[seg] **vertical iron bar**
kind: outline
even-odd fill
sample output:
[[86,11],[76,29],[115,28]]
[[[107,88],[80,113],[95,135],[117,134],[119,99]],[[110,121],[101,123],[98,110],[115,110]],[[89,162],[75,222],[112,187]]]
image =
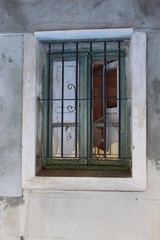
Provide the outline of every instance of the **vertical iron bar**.
[[90,42],[90,147],[89,151],[90,153],[90,157],[92,157],[92,144],[93,136],[92,129],[93,131],[92,126],[93,124],[92,123],[93,119],[92,121],[92,112],[93,104],[92,100],[93,96],[92,89],[93,91],[93,83],[92,68],[92,42]]
[[50,157],[50,146],[49,148],[50,144],[50,76],[51,66],[50,68],[51,62],[51,44],[49,44],[48,59],[48,82],[47,93],[48,97],[47,110],[47,156]]
[[121,49],[120,40],[118,43],[118,58],[119,62],[118,60],[119,64],[119,159],[121,156]]
[[61,157],[63,157],[63,130],[64,114],[64,41],[62,44],[62,97],[61,112]]
[[103,111],[104,117],[103,115],[104,119],[104,127],[103,132],[104,132],[103,136],[104,140],[104,147],[103,145],[104,149],[104,158],[106,158],[106,106],[107,108],[106,103],[106,80],[107,82],[106,75],[106,69],[107,71],[106,66],[106,42],[104,42],[104,71],[103,86],[103,96],[104,100],[103,107]]
[[77,125],[78,117],[77,119],[78,115],[78,111],[77,106],[78,106],[77,102],[78,94],[78,41],[76,44],[76,84],[75,99],[75,156],[77,159]]

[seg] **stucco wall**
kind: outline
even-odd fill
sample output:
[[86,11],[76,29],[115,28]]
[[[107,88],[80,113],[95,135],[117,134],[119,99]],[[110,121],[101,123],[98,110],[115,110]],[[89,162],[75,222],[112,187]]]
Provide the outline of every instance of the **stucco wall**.
[[13,196],[13,193],[17,195],[21,194],[21,152],[21,130],[22,122],[21,124],[22,102],[22,50],[23,44],[21,35],[17,36],[4,36],[0,35],[0,189],[1,195],[9,195]]
[[96,239],[105,240],[130,239],[137,240],[159,240],[160,232],[160,151],[159,145],[160,139],[160,64],[160,4],[159,0],[144,0],[140,1],[136,0],[88,1],[60,1],[52,0],[44,1],[19,0],[15,1],[3,0],[0,3],[0,17],[1,33],[18,32],[33,32],[37,30],[72,29],[120,27],[131,27],[147,32],[147,44],[147,191],[139,193],[121,192],[43,192],[23,191],[23,197],[15,198],[2,197],[5,196],[21,195],[21,167],[22,97],[23,35],[18,35],[0,36],[0,195],[3,195],[0,199],[0,240],[19,240],[21,235],[26,239],[34,240],[35,239],[77,239],[92,240]]
[[155,29],[159,28],[160,21],[160,17],[159,12],[160,4],[159,0],[140,0],[118,0],[120,1],[114,0],[70,0],[66,2],[65,0],[17,0],[1,0],[0,17],[1,32],[32,32],[36,30],[70,29],[93,28],[125,27],[144,28]]

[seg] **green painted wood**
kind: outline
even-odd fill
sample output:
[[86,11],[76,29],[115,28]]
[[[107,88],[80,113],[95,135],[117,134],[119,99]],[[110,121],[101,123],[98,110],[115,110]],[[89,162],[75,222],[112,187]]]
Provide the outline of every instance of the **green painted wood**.
[[125,137],[126,129],[126,100],[122,100],[126,98],[126,82],[125,65],[125,61],[124,57],[121,57],[121,67],[120,65],[121,71],[120,82],[121,86],[120,84],[121,92],[121,102],[120,100],[121,106],[120,105],[121,109],[121,132],[118,134],[120,134],[121,144],[121,157],[125,157],[126,155],[126,135]]
[[[81,100],[79,102],[79,141],[79,153],[80,157],[86,157],[87,155],[88,150],[87,147],[88,146],[87,139],[87,129],[88,129],[87,125],[88,121],[87,116],[88,110],[87,101]],[[79,94],[80,98],[87,98],[87,60],[87,56],[82,56],[82,54],[79,58]]]
[[[42,155],[43,163],[44,167],[46,165],[45,158],[47,155],[47,130],[46,132],[47,126],[47,122],[48,106],[47,101],[42,101]],[[44,60],[42,74],[42,98],[48,98],[48,66],[48,61],[47,54],[44,55]]]
[[[48,145],[49,149],[49,156],[52,156],[52,101],[49,101],[49,111],[48,109],[49,113],[49,147]],[[52,92],[53,86],[53,63],[51,59],[50,64],[50,81],[49,92],[50,96],[49,94],[49,99],[52,99],[53,97],[53,90]]]
[[[105,170],[129,170],[131,167],[130,160],[125,159],[124,161],[114,160],[99,160],[99,162],[97,159],[83,159],[83,158],[79,160],[72,159],[74,160],[68,159],[64,160],[60,159],[55,160],[51,159],[46,159],[47,164],[42,168],[47,169],[71,169],[69,170],[76,169],[86,169]],[[97,160],[98,162],[97,164]]]
[[130,102],[131,101],[127,100],[127,85],[126,70],[125,61],[125,57],[121,56],[121,96],[122,100],[121,101],[121,156],[124,157],[129,157],[130,155]]
[[[47,101],[42,102],[43,106],[42,111],[43,116],[42,119],[43,127],[42,125],[43,153],[42,157],[43,159],[43,167],[46,169],[62,168],[63,169],[73,169],[78,167],[76,166],[80,166],[87,169],[91,167],[95,169],[104,169],[103,168],[114,170],[115,167],[118,170],[127,169],[131,167],[130,164],[131,160],[119,161],[119,159],[114,160],[114,165],[111,160],[92,159],[86,160],[89,152],[90,140],[89,141],[90,127],[90,105],[88,101],[79,100],[79,119],[78,130],[79,152],[80,157],[87,157],[84,159],[68,159],[70,160],[58,159],[54,160],[50,158],[46,158],[47,154],[47,132],[46,132],[48,120],[47,119],[47,114],[49,110],[49,114],[50,131],[49,136],[49,152],[52,157],[52,107],[51,101],[48,110]],[[83,48],[79,54],[79,98],[85,98],[90,97],[90,62],[89,55],[82,53]],[[128,105],[128,102],[123,100],[121,103],[121,149],[122,157],[126,157],[130,156],[130,109]],[[125,99],[127,97],[126,92],[127,85],[126,81],[125,60],[125,53],[123,50],[121,53],[121,98]],[[48,90],[48,60],[46,54],[44,59],[43,80],[43,87],[42,97],[46,99],[49,97],[47,96]],[[52,54],[51,59],[50,74],[50,78],[53,79],[52,72],[53,74],[53,62],[63,60],[61,55],[58,51],[57,54]],[[114,54],[112,53],[114,49],[113,48],[111,53],[108,49],[107,60],[118,60],[118,52]],[[100,53],[96,53],[99,49],[95,49],[95,55],[93,53],[93,60],[104,60],[104,54]],[[65,61],[75,60],[75,54],[69,53],[65,57]],[[50,98],[52,98],[52,82],[51,80],[50,91]],[[69,52],[72,49],[68,49]]]

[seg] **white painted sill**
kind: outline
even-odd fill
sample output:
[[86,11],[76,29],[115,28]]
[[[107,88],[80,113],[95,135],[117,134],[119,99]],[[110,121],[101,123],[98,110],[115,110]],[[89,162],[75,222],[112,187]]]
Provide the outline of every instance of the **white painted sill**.
[[82,178],[76,177],[78,178],[72,177],[35,177],[30,181],[26,182],[26,183],[23,187],[23,189],[28,190],[52,191],[145,191],[146,189],[146,185],[144,181],[142,182],[138,181],[138,183],[135,179],[131,178],[94,178],[80,177]]
[[146,191],[146,34],[142,32],[133,32],[133,29],[115,29],[113,30],[100,30],[104,38],[117,38],[115,39],[124,38],[131,38],[129,56],[129,70],[128,68],[131,84],[131,92],[132,102],[131,113],[132,119],[131,123],[132,135],[131,139],[132,145],[132,177],[126,178],[114,178],[110,177],[106,178],[90,177],[43,177],[35,176],[36,168],[35,164],[36,154],[36,135],[37,129],[36,108],[37,92],[36,94],[37,86],[37,80],[39,76],[38,62],[39,46],[37,38],[41,40],[52,40],[60,36],[60,39],[66,38],[67,33],[67,39],[73,39],[73,36],[79,38],[83,31],[83,37],[87,38],[88,31],[92,35],[92,39],[97,34],[96,30],[78,31],[50,32],[50,39],[48,33],[43,32],[39,35],[35,32],[36,37],[32,35],[24,35],[24,55],[23,78],[23,118],[22,141],[23,148],[22,149],[22,189],[45,191]]

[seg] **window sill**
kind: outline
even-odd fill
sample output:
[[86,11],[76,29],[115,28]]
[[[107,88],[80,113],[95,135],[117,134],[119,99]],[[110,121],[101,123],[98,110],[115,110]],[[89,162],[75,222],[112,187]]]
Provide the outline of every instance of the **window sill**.
[[145,191],[146,189],[146,185],[145,181],[136,181],[134,178],[130,177],[129,178],[125,177],[119,177],[115,178],[111,177],[107,178],[103,177],[99,178],[100,177],[48,177],[39,176],[32,178],[32,180],[26,182],[23,187],[23,190],[45,191],[53,192],[58,191]]

